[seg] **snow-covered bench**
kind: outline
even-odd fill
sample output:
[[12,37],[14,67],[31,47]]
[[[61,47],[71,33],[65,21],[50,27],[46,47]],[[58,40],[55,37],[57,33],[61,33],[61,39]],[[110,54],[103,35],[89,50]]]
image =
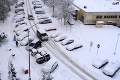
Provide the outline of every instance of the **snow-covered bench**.
[[103,73],[108,76],[113,77],[120,68],[120,61],[116,60],[116,61],[111,62],[106,65],[103,69]]
[[98,58],[91,64],[94,66],[94,67],[99,69],[104,66],[108,63],[108,59]]

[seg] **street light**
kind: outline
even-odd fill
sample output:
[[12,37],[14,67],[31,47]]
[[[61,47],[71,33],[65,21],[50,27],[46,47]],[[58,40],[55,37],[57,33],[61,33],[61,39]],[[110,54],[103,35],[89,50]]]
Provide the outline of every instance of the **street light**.
[[33,25],[29,28],[23,31],[28,31],[28,47],[29,51],[28,49],[29,57],[29,80],[31,80],[31,76],[30,71],[31,71],[30,64],[30,48],[29,44],[30,46],[29,39],[29,33],[30,31],[29,30],[33,27],[39,23],[38,21],[37,23]]
[[116,50],[119,38],[120,34],[118,34],[118,36],[115,48],[114,55],[115,55]]

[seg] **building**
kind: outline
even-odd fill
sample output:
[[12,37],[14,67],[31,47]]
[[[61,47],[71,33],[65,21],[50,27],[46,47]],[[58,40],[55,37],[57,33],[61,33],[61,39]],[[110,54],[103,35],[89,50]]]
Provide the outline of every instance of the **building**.
[[96,24],[96,21],[103,21],[105,25],[106,24],[114,24],[120,22],[120,0],[74,0],[73,6],[74,5],[76,8],[76,12],[77,10],[76,15],[77,19],[80,20],[85,24]]

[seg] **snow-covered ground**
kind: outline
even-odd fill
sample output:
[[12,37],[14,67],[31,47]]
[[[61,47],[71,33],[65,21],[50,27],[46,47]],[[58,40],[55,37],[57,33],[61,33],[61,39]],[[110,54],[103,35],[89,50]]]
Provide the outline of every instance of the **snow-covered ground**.
[[[120,60],[119,58],[120,56],[120,38],[119,40],[118,38],[118,34],[120,34],[120,29],[114,26],[110,25],[105,25],[101,28],[96,28],[95,25],[83,25],[79,20],[74,22],[76,23],[71,27],[68,25],[64,26],[64,25],[60,23],[60,21],[55,18],[53,18],[51,17],[52,13],[51,9],[44,5],[42,1],[41,2],[41,3],[43,7],[47,14],[45,15],[48,16],[52,19],[52,23],[48,24],[38,24],[37,27],[41,29],[43,29],[49,27],[56,27],[58,32],[60,32],[75,40],[76,43],[79,43],[83,45],[83,48],[78,49],[73,51],[67,51],[65,46],[63,46],[62,47],[61,42],[56,42],[63,52],[65,52],[67,56],[68,56],[73,60],[79,64],[80,66],[84,67],[84,69],[93,74],[96,74],[106,80],[119,80],[120,78],[120,72],[119,70],[113,78],[111,78],[107,76],[102,73],[103,68],[99,69],[96,68],[92,66],[93,61],[98,58],[105,58],[109,60],[109,62],[116,60]],[[1,25],[0,30],[0,31],[4,31],[8,36],[7,41],[9,42],[4,43],[0,48],[1,55],[0,58],[0,70],[2,74],[1,77],[2,80],[8,80],[8,62],[10,59],[13,63],[17,72],[17,77],[22,79],[23,80],[28,80],[28,74],[24,74],[22,70],[23,67],[28,67],[28,53],[25,46],[22,46],[16,47],[14,40],[13,42],[14,33],[13,31],[15,27],[15,23],[13,22],[12,21],[14,15],[14,9],[12,6],[12,10],[10,13],[9,17],[5,22],[5,23],[0,22]],[[58,62],[59,66],[52,75],[54,80],[81,80],[81,78],[76,75],[60,61],[46,48],[44,48],[51,56],[51,58],[55,58]],[[35,58],[31,56],[31,76],[32,80],[36,80],[41,79],[42,74],[41,71],[42,68],[45,63],[41,64],[37,64],[35,61]],[[34,15],[33,15],[36,23],[38,22],[37,17],[38,16],[34,13],[34,9],[33,8],[31,8]],[[27,19],[27,6],[25,6],[26,15],[26,19],[25,20],[28,24],[29,27],[30,25]],[[31,29],[30,35],[36,38],[36,37],[33,31]],[[47,31],[48,35],[50,35],[57,31],[50,31],[52,32],[48,32]],[[11,58],[11,54],[15,54],[16,55],[14,59]],[[93,42],[93,44],[90,52],[90,42]],[[100,47],[97,54],[97,45],[100,44]],[[115,47],[117,42],[117,38],[118,39],[118,43],[115,53]],[[32,7],[32,4],[30,4],[31,6]],[[11,51],[8,50],[11,49]]]

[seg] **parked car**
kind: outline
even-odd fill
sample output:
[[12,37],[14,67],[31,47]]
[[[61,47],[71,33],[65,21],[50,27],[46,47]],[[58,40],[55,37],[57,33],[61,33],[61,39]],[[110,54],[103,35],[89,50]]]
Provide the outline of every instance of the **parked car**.
[[45,14],[45,11],[41,8],[35,8],[35,13],[38,14]]
[[17,20],[16,18],[16,23],[24,21],[24,18],[18,18]]
[[42,46],[41,43],[43,42],[39,41],[41,40],[35,39],[26,47],[27,52],[29,50],[29,46],[30,46],[30,50],[33,48],[37,49],[37,48]]
[[33,15],[28,15],[28,20],[34,20]]
[[52,20],[50,19],[41,19],[39,22],[39,24],[43,24],[52,23]]
[[54,27],[49,27],[44,29],[46,30],[44,31],[54,31],[58,29]]
[[15,14],[17,15],[25,15],[25,12],[24,11],[20,11]]
[[71,44],[66,46],[66,49],[69,51],[76,50],[74,49],[82,48],[84,46],[78,43],[73,43]]
[[93,66],[98,69],[102,68],[104,66],[108,63],[108,59],[97,58],[97,60],[96,58],[92,64],[92,66]]
[[54,41],[59,42],[57,41],[62,41],[68,37],[65,35],[60,35],[56,37],[55,36]]
[[52,59],[50,60],[43,66],[42,71],[42,72],[47,73],[52,73],[58,66],[58,62],[56,60]]
[[45,62],[45,60],[43,56],[41,57],[36,59],[36,62],[39,64],[41,64]]
[[50,17],[44,16],[40,16],[42,15],[38,16],[37,17],[38,20],[44,19],[48,19]]
[[74,40],[69,38],[67,38],[60,43],[64,46],[70,44],[74,42]]
[[28,37],[25,37],[21,42],[20,40],[20,45],[23,46],[27,46],[29,41],[30,44],[34,39],[32,36],[29,36],[29,40],[28,42]]
[[22,41],[24,38],[28,36],[28,33],[26,32],[22,32],[17,38],[18,41]]
[[24,3],[25,2],[20,2],[22,3],[18,3],[14,6],[16,7],[14,8],[23,7]]
[[120,61],[116,60],[116,61],[111,62],[106,65],[103,69],[103,73],[108,76],[112,77],[117,73],[120,68]]
[[41,5],[40,2],[41,1],[32,1],[32,4],[35,5]]
[[54,38],[64,33],[56,32],[58,33],[54,33],[49,36],[52,38]]
[[24,30],[23,31],[27,29],[28,29],[28,27],[24,25],[22,25],[20,26],[15,28],[14,31],[16,32],[20,30]]
[[24,9],[17,9],[16,8],[15,13],[18,13],[20,11],[24,11]]
[[42,8],[42,6],[40,5],[34,5],[33,7],[34,9],[38,8]]
[[[34,57],[37,53],[38,55],[38,53],[37,49],[33,48],[32,50],[31,48],[31,56],[33,56]],[[36,58],[38,57],[37,55]],[[39,55],[40,55],[40,54],[39,53]]]
[[15,26],[15,28],[20,26],[21,25],[25,25],[26,27],[27,23],[25,22],[19,22],[21,23],[17,23]]

